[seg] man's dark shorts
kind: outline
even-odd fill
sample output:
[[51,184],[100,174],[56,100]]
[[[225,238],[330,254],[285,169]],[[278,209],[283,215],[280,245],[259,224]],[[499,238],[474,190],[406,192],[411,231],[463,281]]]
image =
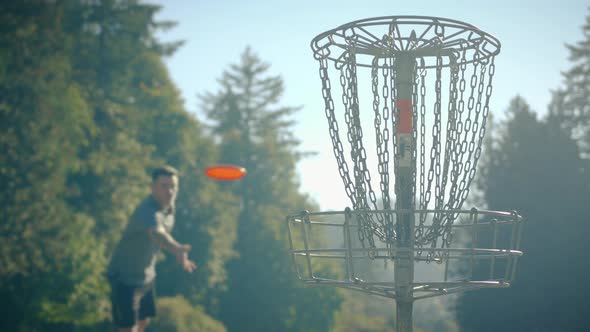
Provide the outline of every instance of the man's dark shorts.
[[154,281],[144,286],[132,286],[111,280],[111,297],[113,320],[116,326],[120,328],[129,328],[134,326],[138,322],[156,315],[155,300],[155,292]]

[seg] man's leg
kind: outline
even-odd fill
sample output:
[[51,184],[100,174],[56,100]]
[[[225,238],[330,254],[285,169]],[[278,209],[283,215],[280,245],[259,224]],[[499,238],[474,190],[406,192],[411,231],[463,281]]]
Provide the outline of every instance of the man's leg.
[[149,321],[149,319],[145,318],[147,319],[142,320],[137,323],[137,328],[136,332],[144,332],[147,325],[148,325]]
[[118,332],[133,332],[136,321],[137,306],[134,305],[135,292],[136,288],[131,286],[125,285],[118,282],[111,282],[111,298],[113,321],[118,328]]
[[154,283],[146,285],[143,291],[145,292],[142,297],[139,303],[138,317],[138,321],[137,325],[138,329],[137,332],[143,332],[145,328],[148,324],[151,317],[155,317],[156,313],[155,300],[156,297]]

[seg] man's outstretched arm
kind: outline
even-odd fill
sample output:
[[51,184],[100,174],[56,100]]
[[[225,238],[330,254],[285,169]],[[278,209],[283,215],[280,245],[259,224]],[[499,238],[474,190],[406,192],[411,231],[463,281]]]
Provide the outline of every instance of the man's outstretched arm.
[[148,232],[151,237],[153,241],[174,255],[181,250],[181,244],[176,241],[165,229],[163,226],[157,226],[159,227],[149,229]]
[[191,249],[191,245],[184,245],[179,243],[167,232],[163,226],[159,226],[154,229],[149,229],[148,232],[152,240],[171,253],[175,256],[178,262],[182,265],[184,270],[188,272],[191,272],[196,269],[196,264],[192,261],[188,259],[188,253]]

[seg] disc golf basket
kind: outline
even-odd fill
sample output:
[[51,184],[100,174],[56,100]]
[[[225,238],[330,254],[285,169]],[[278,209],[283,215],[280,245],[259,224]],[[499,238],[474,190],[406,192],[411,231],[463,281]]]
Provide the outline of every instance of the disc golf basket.
[[[339,173],[351,205],[346,211],[303,213],[287,216],[290,250],[299,277],[306,285],[342,287],[396,299],[397,307],[397,331],[411,331],[413,300],[475,289],[508,287],[514,278],[518,258],[522,219],[516,212],[466,210],[461,208],[468,196],[482,148],[495,69],[494,58],[500,51],[500,41],[470,24],[442,18],[411,16],[390,16],[355,21],[320,34],[311,41],[314,58],[318,59],[325,113]],[[340,263],[340,275],[324,275],[315,269],[316,261],[332,260]],[[375,263],[393,267],[377,274],[370,266]],[[327,234],[332,243],[321,242]]]

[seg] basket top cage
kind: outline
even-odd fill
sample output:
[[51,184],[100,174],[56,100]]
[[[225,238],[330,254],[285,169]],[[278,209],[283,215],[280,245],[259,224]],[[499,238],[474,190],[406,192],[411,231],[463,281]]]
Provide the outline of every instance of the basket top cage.
[[[317,35],[311,42],[314,58],[319,61],[325,112],[338,169],[353,210],[411,209],[459,210],[467,198],[481,152],[492,89],[492,80],[495,71],[494,58],[500,51],[500,42],[494,37],[467,23],[443,18],[419,16],[387,16],[354,21]],[[421,217],[415,229],[411,229],[412,221],[396,221],[386,214],[365,214],[359,218],[363,232],[360,237],[374,248],[374,240],[386,241],[391,248],[398,245],[397,241],[409,242],[412,235],[416,246],[435,245],[440,240],[450,245],[450,228],[456,216],[439,213],[432,219],[433,227],[426,228],[426,218]]]
[[[354,52],[357,57],[356,65],[363,67],[372,67],[374,57],[389,57],[403,52],[413,53],[415,57],[445,57],[441,66],[460,65],[476,62],[486,63],[500,52],[500,43],[498,39],[472,25],[460,21],[437,17],[415,16],[386,16],[354,21],[340,26],[334,29],[321,33],[312,40],[311,45],[315,59],[326,58],[340,64],[344,64],[347,53]],[[417,69],[437,68],[437,64],[433,62],[422,61],[417,63]]]

